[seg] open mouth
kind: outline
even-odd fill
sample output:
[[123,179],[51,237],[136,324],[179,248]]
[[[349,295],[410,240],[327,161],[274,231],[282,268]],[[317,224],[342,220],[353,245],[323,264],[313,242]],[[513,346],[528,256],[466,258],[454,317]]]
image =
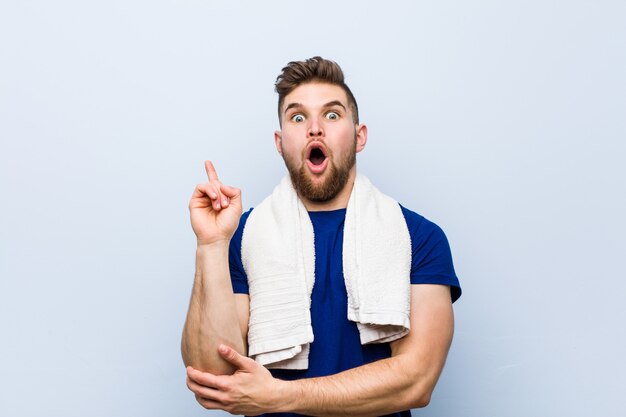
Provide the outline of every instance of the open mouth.
[[326,155],[322,147],[318,145],[314,145],[310,147],[309,152],[308,159],[313,165],[317,166],[322,165],[326,158]]

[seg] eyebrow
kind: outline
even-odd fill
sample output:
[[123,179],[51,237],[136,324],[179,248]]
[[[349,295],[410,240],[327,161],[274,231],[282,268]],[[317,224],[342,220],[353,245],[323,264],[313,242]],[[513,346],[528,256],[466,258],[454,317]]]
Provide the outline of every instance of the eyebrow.
[[298,108],[303,107],[301,103],[291,103],[285,108],[284,113],[285,113],[292,108]]
[[[326,108],[334,106],[339,106],[345,110],[343,111],[346,111],[346,107],[338,100],[333,100],[323,105],[322,108]],[[291,103],[287,105],[283,113],[287,113],[287,111],[293,108],[298,108],[305,107],[300,103],[294,102],[296,103]]]

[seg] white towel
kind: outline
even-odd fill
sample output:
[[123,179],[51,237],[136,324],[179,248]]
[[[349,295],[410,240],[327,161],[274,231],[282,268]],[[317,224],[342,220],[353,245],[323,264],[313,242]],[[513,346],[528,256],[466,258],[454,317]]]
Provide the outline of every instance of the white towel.
[[[310,308],[315,269],[315,255],[313,227],[307,211],[294,189],[287,175],[267,198],[251,212],[244,229],[242,240],[242,262],[248,278],[250,299],[250,315],[248,336],[249,356],[269,368],[296,369],[308,369],[309,344],[314,340],[311,324]],[[365,176],[358,174],[347,206],[344,226],[343,269],[348,298],[348,319],[357,323],[362,344],[388,342],[402,337],[409,332],[411,246],[410,235],[399,204],[375,188]]]

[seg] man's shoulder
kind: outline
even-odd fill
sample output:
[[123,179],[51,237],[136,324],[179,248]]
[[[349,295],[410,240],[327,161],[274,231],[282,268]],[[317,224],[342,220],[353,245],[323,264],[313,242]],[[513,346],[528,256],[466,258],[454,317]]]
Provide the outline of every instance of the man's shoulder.
[[401,204],[399,204],[405,219],[412,240],[414,244],[425,239],[440,238],[444,237],[445,234],[441,228],[437,224],[418,213],[405,207]]
[[253,209],[253,207],[250,208],[250,209],[242,214],[240,218],[238,227],[235,232],[231,241],[237,241],[239,246],[242,239],[243,233],[243,231],[246,223]]
[[412,225],[413,226],[419,226],[420,223],[425,219],[423,216],[416,212],[407,208],[401,204],[399,203],[400,208],[410,230]]
[[240,226],[243,225],[244,225],[252,211],[253,211],[254,207],[251,207],[245,212],[241,215],[240,222]]

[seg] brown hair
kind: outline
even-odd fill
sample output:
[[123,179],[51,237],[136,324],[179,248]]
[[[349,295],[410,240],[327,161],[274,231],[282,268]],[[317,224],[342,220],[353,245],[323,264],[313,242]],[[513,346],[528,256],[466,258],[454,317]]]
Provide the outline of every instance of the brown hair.
[[292,61],[284,67],[275,82],[275,91],[279,94],[278,107],[278,111],[279,121],[282,126],[282,119],[281,108],[287,95],[300,85],[312,82],[320,82],[327,83],[341,87],[346,94],[349,106],[353,115],[353,120],[355,124],[359,124],[358,109],[356,101],[349,87],[345,84],[343,72],[340,67],[336,62],[316,56],[302,61]]

